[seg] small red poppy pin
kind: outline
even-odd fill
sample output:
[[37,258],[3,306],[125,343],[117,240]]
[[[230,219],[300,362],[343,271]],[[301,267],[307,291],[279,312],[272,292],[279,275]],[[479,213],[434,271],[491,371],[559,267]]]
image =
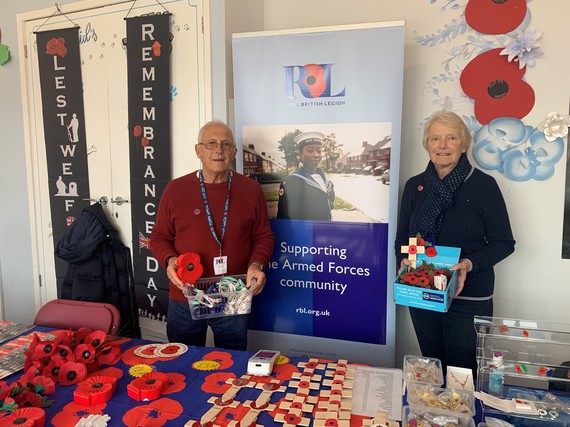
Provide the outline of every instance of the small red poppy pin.
[[423,191],[423,186],[421,185],[418,186],[418,191]]

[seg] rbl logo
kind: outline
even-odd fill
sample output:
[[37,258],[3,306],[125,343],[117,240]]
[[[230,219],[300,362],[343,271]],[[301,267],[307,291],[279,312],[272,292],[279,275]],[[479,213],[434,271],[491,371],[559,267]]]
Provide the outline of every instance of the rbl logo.
[[[305,98],[338,97],[345,95],[345,88],[335,95],[331,95],[332,77],[332,64],[308,64],[304,66],[285,66],[286,88],[286,98],[295,99],[295,84],[297,84],[302,94]],[[295,80],[296,71],[298,71],[298,75]]]

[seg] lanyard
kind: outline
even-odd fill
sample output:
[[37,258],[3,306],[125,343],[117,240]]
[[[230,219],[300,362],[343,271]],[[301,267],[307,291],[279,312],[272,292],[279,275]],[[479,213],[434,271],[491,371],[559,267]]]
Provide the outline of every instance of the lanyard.
[[225,203],[224,208],[222,223],[221,238],[218,238],[214,226],[213,219],[209,204],[208,202],[202,170],[199,170],[199,181],[201,193],[205,209],[209,227],[212,234],[214,238],[220,247],[220,257],[222,253],[222,241],[223,241],[227,226],[229,207],[230,193],[232,181],[232,173],[230,172],[228,176],[228,191]]

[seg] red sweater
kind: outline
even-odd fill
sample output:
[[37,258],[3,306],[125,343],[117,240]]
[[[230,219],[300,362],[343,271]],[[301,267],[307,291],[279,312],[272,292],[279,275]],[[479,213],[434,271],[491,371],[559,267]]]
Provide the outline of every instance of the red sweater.
[[[154,257],[165,268],[168,257],[176,256],[189,251],[199,253],[204,270],[202,277],[214,277],[213,258],[220,255],[220,248],[210,231],[196,171],[173,180],[167,185],[163,193],[150,239],[150,248]],[[272,254],[274,243],[274,236],[270,227],[264,194],[258,182],[233,171],[227,227],[222,244],[222,254],[228,257],[228,275],[245,274],[250,262],[255,260],[267,264]],[[222,219],[227,195],[228,182],[218,184],[206,184],[206,192],[217,236],[221,238]],[[170,283],[169,296],[176,301],[188,301],[177,287]]]

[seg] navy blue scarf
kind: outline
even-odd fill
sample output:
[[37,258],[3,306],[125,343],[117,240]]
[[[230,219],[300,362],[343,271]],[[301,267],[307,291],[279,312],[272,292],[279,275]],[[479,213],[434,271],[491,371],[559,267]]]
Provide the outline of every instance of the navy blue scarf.
[[442,224],[445,210],[453,206],[455,194],[460,186],[472,171],[472,167],[465,153],[463,153],[456,167],[446,176],[442,179],[439,178],[433,162],[429,162],[425,172],[425,186],[424,191],[427,191],[427,195],[423,203],[420,207],[414,222],[411,225],[411,236],[415,236],[419,233],[424,238],[436,239]]

